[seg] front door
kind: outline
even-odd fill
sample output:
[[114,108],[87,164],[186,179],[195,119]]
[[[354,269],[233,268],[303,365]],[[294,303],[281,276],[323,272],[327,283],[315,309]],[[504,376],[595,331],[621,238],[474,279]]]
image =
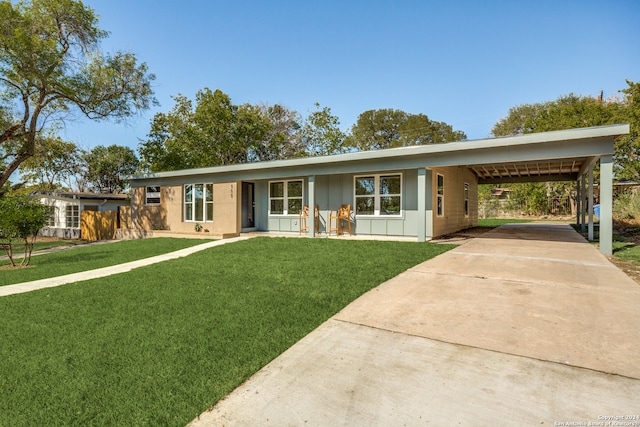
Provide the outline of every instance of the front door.
[[242,228],[251,228],[255,226],[254,219],[254,205],[255,207],[254,198],[254,183],[246,182],[242,182]]

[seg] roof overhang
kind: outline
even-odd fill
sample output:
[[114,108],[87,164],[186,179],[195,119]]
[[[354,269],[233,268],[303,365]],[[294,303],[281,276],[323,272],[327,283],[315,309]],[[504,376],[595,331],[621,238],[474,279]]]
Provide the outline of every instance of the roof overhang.
[[195,180],[206,177],[209,181],[219,182],[241,180],[284,178],[291,176],[320,175],[392,170],[412,168],[451,166],[467,167],[476,174],[480,183],[487,183],[574,180],[585,170],[585,165],[593,163],[602,156],[613,155],[614,139],[629,132],[629,124],[614,125],[548,132],[429,145],[414,146],[372,151],[356,152],[330,156],[312,157],[234,165],[132,175],[124,178],[130,179],[133,187],[155,182],[179,182],[186,179]]

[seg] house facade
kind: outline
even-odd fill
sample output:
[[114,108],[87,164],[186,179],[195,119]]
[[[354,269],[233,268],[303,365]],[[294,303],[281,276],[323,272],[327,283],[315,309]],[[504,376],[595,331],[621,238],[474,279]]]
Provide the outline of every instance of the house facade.
[[[156,179],[153,185],[131,186],[132,222],[134,228],[144,230],[169,230],[177,232],[193,232],[200,228],[213,235],[228,236],[237,235],[244,231],[300,232],[300,212],[304,206],[316,206],[318,210],[318,233],[327,234],[330,228],[330,211],[339,209],[343,205],[351,205],[350,220],[353,234],[418,238],[418,169],[374,169],[356,173],[334,173],[310,176],[291,170],[287,174],[261,179],[256,177],[238,180],[222,180],[214,173]],[[477,178],[469,171],[451,167],[443,167],[425,171],[425,185],[429,185],[428,193],[434,194],[425,210],[433,210],[432,226],[429,237],[445,234],[477,224]]]
[[39,199],[42,204],[49,206],[50,212],[50,216],[45,227],[40,230],[39,234],[45,236],[51,236],[72,239],[80,238],[81,217],[83,211],[94,211],[98,212],[117,211],[119,206],[128,206],[130,202],[128,195],[122,194],[104,194],[73,192],[39,192],[32,194],[32,197]]
[[[350,206],[349,220],[353,234],[412,238],[423,241],[476,225],[478,216],[478,185],[534,181],[574,181],[582,184],[583,210],[592,205],[586,202],[585,181],[597,160],[601,165],[601,185],[611,188],[613,144],[615,137],[629,132],[628,124],[468,141],[296,159],[143,174],[126,177],[131,182],[131,228],[138,230],[168,230],[179,233],[200,232],[222,237],[238,235],[245,231],[300,232],[300,212],[304,206],[317,207],[318,216],[310,215],[307,221],[309,236],[323,235],[332,230],[331,212],[346,204]],[[601,222],[611,221],[610,205],[605,205],[605,215]],[[605,239],[608,231],[605,223]]]

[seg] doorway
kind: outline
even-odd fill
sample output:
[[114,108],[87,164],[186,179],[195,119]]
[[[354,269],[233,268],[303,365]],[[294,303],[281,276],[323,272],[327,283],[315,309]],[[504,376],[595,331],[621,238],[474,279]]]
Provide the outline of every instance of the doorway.
[[255,227],[255,211],[254,188],[254,183],[248,182],[242,182],[242,229],[251,228]]

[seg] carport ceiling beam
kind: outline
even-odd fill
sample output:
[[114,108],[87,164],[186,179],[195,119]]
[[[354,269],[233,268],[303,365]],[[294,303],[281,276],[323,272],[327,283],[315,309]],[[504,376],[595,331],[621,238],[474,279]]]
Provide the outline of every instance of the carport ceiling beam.
[[535,175],[518,177],[494,177],[479,179],[478,184],[499,184],[516,183],[539,182],[575,181],[579,178],[575,172],[570,174]]

